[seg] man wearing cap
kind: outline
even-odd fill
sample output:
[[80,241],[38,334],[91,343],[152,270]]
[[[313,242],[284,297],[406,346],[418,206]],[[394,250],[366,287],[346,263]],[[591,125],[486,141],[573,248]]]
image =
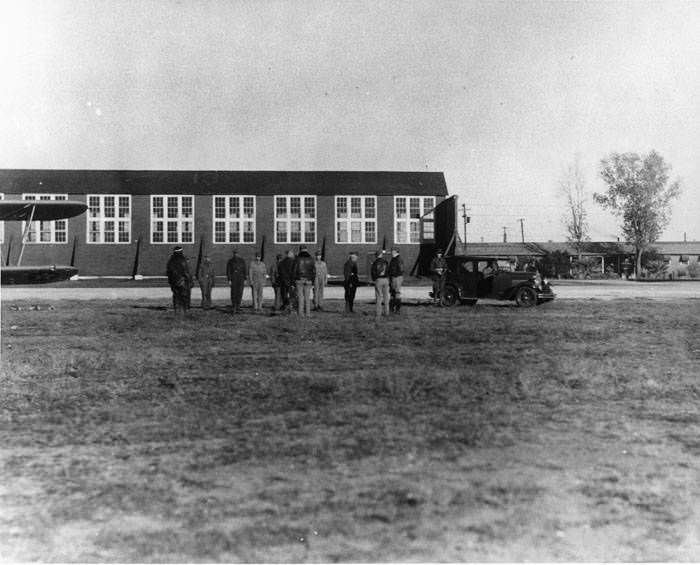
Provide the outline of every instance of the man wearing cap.
[[190,306],[191,289],[194,283],[187,261],[183,253],[183,248],[177,245],[174,250],[166,265],[166,273],[173,296],[173,303],[175,314],[179,313],[183,316]]
[[256,252],[254,261],[251,262],[248,269],[248,280],[251,287],[253,306],[253,311],[262,311],[263,290],[267,274],[267,268],[265,264],[261,259],[261,252]]
[[317,250],[315,254],[315,276],[313,290],[313,302],[314,310],[323,311],[324,288],[327,282],[328,274],[328,270],[326,262],[323,259],[321,250]]
[[393,247],[391,251],[392,258],[389,263],[388,270],[391,297],[390,302],[390,311],[399,315],[401,306],[401,291],[404,273],[404,264],[397,247]]
[[376,308],[376,317],[380,319],[382,312],[385,316],[389,316],[389,290],[388,267],[388,262],[383,258],[384,250],[378,250],[375,254],[376,258],[371,267],[371,277],[374,283],[375,288]]
[[210,309],[212,304],[211,297],[212,289],[215,285],[215,273],[214,268],[209,256],[205,255],[199,268],[197,276],[201,292],[201,303],[202,309]]
[[354,309],[354,301],[357,287],[359,282],[357,262],[358,254],[356,251],[350,251],[348,260],[344,263],[344,287],[345,309],[345,313],[353,313]]
[[281,300],[282,300],[281,307],[283,311],[288,312],[291,310],[295,292],[293,275],[295,259],[294,253],[291,249],[286,252],[286,257],[279,262],[278,267],[278,278],[280,286]]
[[230,284],[231,292],[232,313],[239,313],[246,279],[246,265],[244,259],[238,256],[237,250],[233,249],[232,255],[227,264],[227,278]]
[[275,260],[270,267],[268,274],[274,293],[274,298],[273,311],[277,311],[280,310],[282,302],[279,273],[279,265],[285,256],[281,254],[277,254]]
[[315,279],[315,262],[308,252],[306,245],[300,245],[299,252],[294,262],[293,279],[296,285],[298,313],[300,317],[310,315],[311,307],[310,300],[311,288]]
[[435,257],[431,260],[430,270],[433,282],[433,290],[432,295],[434,304],[439,304],[444,291],[447,269],[447,263],[443,256],[442,249],[438,248],[435,253]]

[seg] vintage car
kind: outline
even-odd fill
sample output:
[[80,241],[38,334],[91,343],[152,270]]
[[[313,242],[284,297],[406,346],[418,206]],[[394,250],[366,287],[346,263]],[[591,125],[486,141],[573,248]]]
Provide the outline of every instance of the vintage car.
[[452,306],[458,303],[473,304],[480,298],[514,301],[518,306],[529,307],[553,300],[555,296],[546,278],[542,278],[537,272],[522,271],[514,270],[510,262],[490,257],[457,255],[445,258],[448,266],[444,291],[441,297],[441,305]]

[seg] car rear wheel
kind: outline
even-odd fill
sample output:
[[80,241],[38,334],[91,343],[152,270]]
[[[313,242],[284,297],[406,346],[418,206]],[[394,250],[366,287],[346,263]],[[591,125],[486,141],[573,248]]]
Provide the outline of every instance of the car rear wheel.
[[524,286],[517,289],[515,296],[515,300],[518,306],[523,307],[532,307],[537,305],[537,296],[535,292],[531,287]]
[[456,289],[452,287],[446,287],[441,297],[441,305],[446,307],[450,307],[455,305],[458,301],[458,297]]

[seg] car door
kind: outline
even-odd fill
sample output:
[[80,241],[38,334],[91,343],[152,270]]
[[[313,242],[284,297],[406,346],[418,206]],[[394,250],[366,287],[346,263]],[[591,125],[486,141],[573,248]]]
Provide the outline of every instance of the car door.
[[478,289],[481,276],[477,268],[476,262],[473,260],[467,260],[463,261],[460,261],[459,268],[460,277],[462,284],[462,299],[474,299],[478,298]]

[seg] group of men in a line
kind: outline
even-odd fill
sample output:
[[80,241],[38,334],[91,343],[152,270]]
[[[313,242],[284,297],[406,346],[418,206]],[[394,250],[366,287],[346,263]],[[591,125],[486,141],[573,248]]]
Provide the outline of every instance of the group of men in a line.
[[[268,277],[274,291],[273,311],[288,312],[296,309],[299,316],[309,316],[313,305],[313,310],[323,311],[324,289],[328,280],[328,268],[319,249],[313,259],[303,244],[296,256],[292,250],[287,251],[286,255],[278,254],[275,261],[268,269],[258,253],[248,267],[235,248],[226,268],[226,274],[230,287],[230,296],[233,314],[239,313],[246,282],[251,286],[254,311],[261,311],[263,290]],[[384,250],[378,250],[369,271],[375,290],[376,318],[400,313],[402,302],[401,292],[404,276],[404,263],[396,246],[391,251],[391,258],[387,261]],[[173,304],[175,311],[184,313],[190,306],[191,289],[194,285],[194,278],[190,272],[182,247],[177,246],[167,264],[166,271],[173,295]],[[358,266],[358,253],[352,250],[343,268],[344,284],[345,313],[353,313],[356,290],[359,285]],[[201,290],[203,310],[212,308],[211,295],[212,289],[215,285],[215,272],[209,256],[204,256],[196,276]],[[431,264],[431,272],[433,276],[433,295],[438,299],[442,295],[447,264],[438,249],[436,255]]]

